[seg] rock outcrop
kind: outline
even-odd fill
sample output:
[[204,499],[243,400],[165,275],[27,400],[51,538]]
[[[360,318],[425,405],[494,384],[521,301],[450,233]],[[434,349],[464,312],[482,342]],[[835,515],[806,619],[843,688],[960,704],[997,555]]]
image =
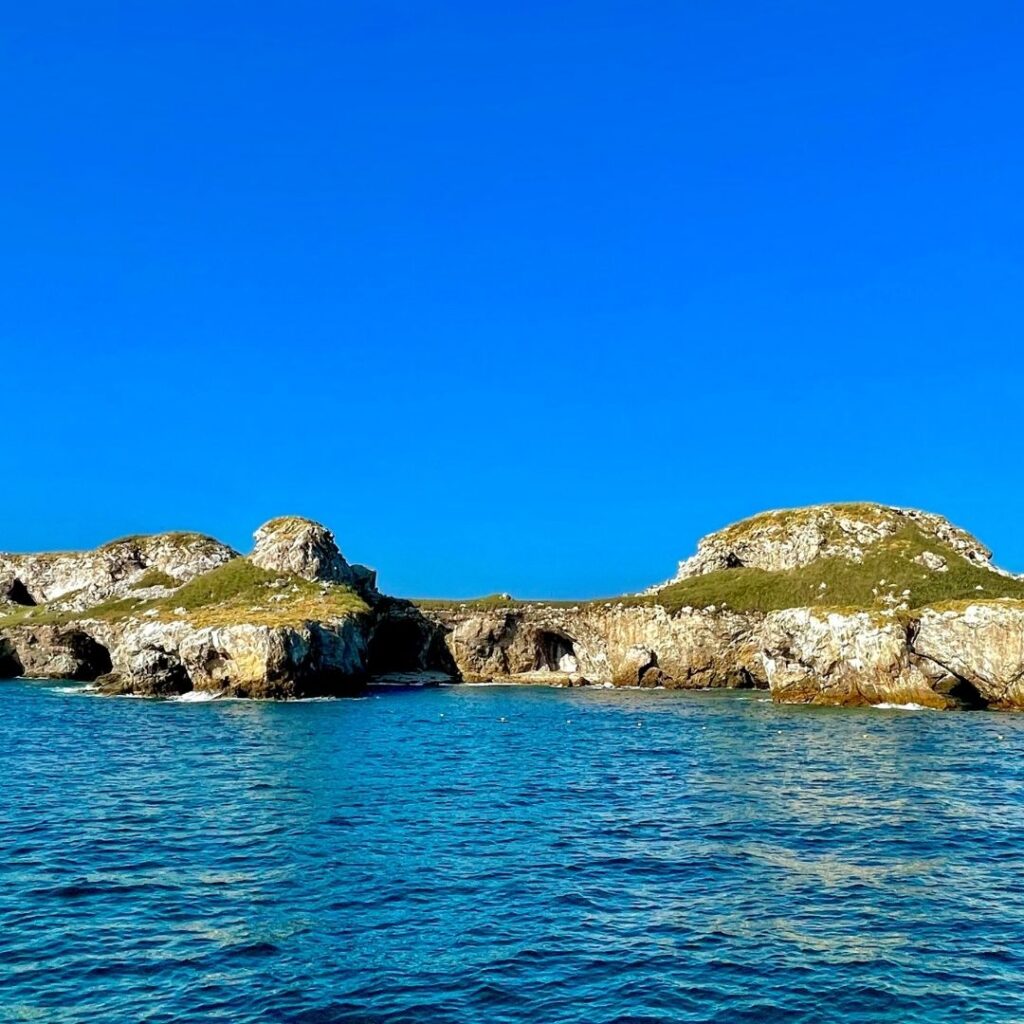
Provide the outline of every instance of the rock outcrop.
[[0,557],[0,675],[98,680],[103,692],[166,696],[190,693],[271,699],[352,693],[370,680],[455,680],[674,688],[766,687],[777,702],[835,705],[910,704],[933,708],[980,707],[1024,710],[1024,581],[992,566],[987,548],[938,516],[881,506],[823,506],[756,517],[705,538],[670,588],[642,596],[572,605],[514,601],[505,594],[481,602],[416,604],[379,595],[372,570],[349,564],[326,527],[298,516],[272,520],[256,531],[254,552],[246,559],[220,543],[193,533],[121,540],[90,553]]
[[439,608],[425,613],[442,634],[460,676],[467,681],[546,682],[562,685],[660,686],[672,689],[767,687],[778,702],[841,706],[912,705],[940,709],[982,707],[1024,709],[1024,605],[975,603],[959,610],[927,610],[918,617],[811,609],[788,609],[761,615],[690,609],[671,615],[659,606],[618,605],[561,607],[538,604],[505,609]]
[[296,516],[287,516],[269,520],[254,533],[255,546],[250,558],[253,564],[261,568],[298,576],[307,580],[347,585],[361,592],[375,593],[376,573],[364,566],[350,565],[337,546],[333,533],[324,526],[312,520]]
[[930,673],[938,684],[953,682],[974,689],[982,702],[996,709],[1024,709],[1024,604],[994,603],[977,603],[950,609],[925,609],[914,623],[911,640],[912,649],[924,665],[935,666]]
[[470,681],[544,681],[568,684],[660,685],[672,688],[745,687],[767,684],[752,638],[755,620],[727,612],[691,609],[675,615],[656,605],[600,604],[567,607],[531,604],[483,611],[457,607],[427,610],[424,614],[438,625],[461,677]]
[[276,627],[242,625],[197,631],[186,637],[180,648],[180,657],[195,690],[243,697],[266,698],[304,697],[351,692],[363,685],[365,669],[365,631],[357,621],[351,619],[333,625],[311,623],[295,627]]
[[23,676],[27,678],[60,678],[74,680],[91,681],[112,668],[108,650],[87,630],[78,626],[38,625],[22,625],[5,629],[3,638],[13,653],[13,663],[9,662],[5,674]]
[[799,568],[821,559],[837,557],[859,562],[871,548],[912,524],[940,545],[955,552],[972,563],[991,569],[991,552],[975,538],[940,516],[915,510],[879,505],[838,504],[767,512],[708,535],[699,542],[696,554],[680,563],[675,577],[662,587],[694,576],[740,567],[777,571]]
[[211,570],[238,556],[231,548],[210,537],[194,533],[165,533],[110,542],[94,550],[43,554],[0,554],[0,595],[10,603],[29,606],[46,604],[59,609],[84,610],[105,601],[128,596],[151,580],[157,580],[169,590]]
[[943,708],[955,706],[955,700],[934,690],[929,679],[916,664],[908,640],[908,629],[894,618],[861,613],[824,613],[808,609],[793,609],[769,614],[763,621],[756,637],[772,696],[780,702],[837,705],[915,704],[926,707]]
[[[0,675],[97,680],[103,692],[167,697],[192,691],[247,697],[293,697],[348,693],[362,686],[367,674],[367,643],[371,617],[366,599],[378,599],[373,571],[346,563],[327,529],[306,519],[274,520],[257,531],[256,550],[247,562],[226,546],[197,534],[170,534],[112,542],[94,551],[51,555],[0,556],[1,596],[15,613],[5,625],[0,611]],[[187,607],[176,607],[179,586],[200,577],[209,582],[189,594]]]
[[359,690],[365,679],[365,626],[355,617],[335,623],[313,623],[275,627],[242,623],[234,626],[194,628],[187,623],[133,622],[118,632],[110,650],[111,669],[97,681],[104,692],[163,697],[193,691],[218,696],[261,698],[290,698],[344,694]]

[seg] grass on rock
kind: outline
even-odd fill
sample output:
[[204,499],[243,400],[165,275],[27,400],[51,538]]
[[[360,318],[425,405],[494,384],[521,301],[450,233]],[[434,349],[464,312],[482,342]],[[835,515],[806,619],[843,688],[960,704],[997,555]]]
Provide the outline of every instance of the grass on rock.
[[[797,607],[814,607],[832,610],[881,612],[905,604],[910,610],[953,602],[974,602],[1001,599],[1024,600],[1024,580],[1006,576],[970,561],[911,522],[867,549],[861,563],[838,557],[821,559],[801,568],[771,572],[754,568],[727,569],[678,581],[653,594],[577,602],[518,601],[501,594],[467,601],[416,601],[425,610],[461,609],[483,611],[543,604],[557,606],[619,604],[633,605],[661,605],[674,614],[684,608],[726,608],[740,612],[766,612]],[[946,559],[946,572],[934,571],[913,560],[927,551]],[[872,506],[843,506],[843,512],[863,516],[878,511]],[[812,510],[798,510],[792,513],[765,514],[780,517],[802,515]]]
[[[173,594],[155,603],[161,610],[161,619],[182,617],[196,626],[218,626],[242,623],[273,626],[297,624],[306,621],[337,619],[367,611],[369,606],[349,587],[311,582],[302,578],[258,568],[245,558],[237,558],[190,581]],[[176,609],[184,609],[183,615]]]
[[158,569],[149,569],[132,587],[133,590],[138,590],[159,587],[174,588],[179,586],[179,581],[168,574]]
[[[679,581],[654,594],[633,600],[638,603],[656,603],[674,612],[685,607],[726,607],[738,611],[770,611],[795,607],[811,607],[878,610],[905,603],[911,610],[944,602],[1003,598],[1024,599],[1024,580],[1007,577],[968,560],[911,524],[867,549],[861,563],[836,557],[822,559],[796,569],[771,572],[753,568],[728,569]],[[913,560],[927,551],[946,559],[947,572],[931,570]]]
[[[421,600],[414,602],[425,610],[470,610],[487,611],[535,606],[659,605],[674,613],[684,608],[726,608],[739,612],[766,612],[797,607],[876,612],[898,610],[903,614],[928,606],[950,607],[958,603],[1012,599],[1024,603],[1024,579],[1006,576],[970,561],[910,522],[894,534],[869,547],[860,563],[837,557],[821,559],[801,568],[772,572],[751,568],[728,569],[679,581],[653,594],[589,601],[522,601],[500,593],[473,600]],[[145,616],[165,621],[182,620],[199,627],[248,623],[271,626],[297,625],[307,621],[328,621],[367,611],[366,603],[348,587],[322,584],[260,568],[239,556],[179,587],[173,594],[151,600],[129,597],[110,600],[84,611],[62,611],[45,608],[13,608],[0,618],[0,627],[22,624],[59,624],[87,618],[114,620]],[[944,557],[947,571],[936,571],[914,561],[926,552]],[[148,572],[136,586],[154,585]]]
[[237,625],[295,626],[307,621],[332,621],[367,611],[368,607],[359,595],[348,587],[310,582],[300,577],[260,569],[245,558],[236,558],[190,581],[168,596],[151,600],[128,597],[106,601],[83,611],[62,611],[45,608],[20,608],[0,618],[0,627],[24,624],[62,624],[90,618],[114,621],[132,617],[143,617],[164,621],[185,621],[197,627]]

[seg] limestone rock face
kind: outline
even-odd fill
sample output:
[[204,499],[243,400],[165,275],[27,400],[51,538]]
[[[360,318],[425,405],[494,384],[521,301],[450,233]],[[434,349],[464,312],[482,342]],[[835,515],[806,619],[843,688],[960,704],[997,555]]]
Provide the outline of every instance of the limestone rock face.
[[290,516],[269,520],[254,533],[255,546],[250,558],[254,565],[264,569],[297,575],[308,580],[349,585],[360,592],[375,591],[375,573],[363,566],[350,565],[339,550],[332,532],[320,523],[301,517]]
[[106,600],[130,595],[149,573],[158,573],[180,585],[238,556],[231,548],[209,537],[188,533],[167,533],[115,541],[90,551],[22,555],[0,554],[0,580],[7,581],[7,598],[18,604],[48,604],[59,609],[82,610]]
[[914,524],[926,535],[947,546],[972,563],[991,568],[991,552],[976,539],[940,516],[915,510],[879,505],[824,505],[765,513],[708,535],[699,542],[696,555],[680,563],[676,576],[668,583],[729,568],[749,567],[772,571],[800,568],[822,558],[837,557],[859,562],[871,547],[909,524]]
[[685,609],[673,614],[658,606],[621,604],[570,608],[532,605],[487,610],[453,607],[424,612],[438,627],[461,677],[468,681],[580,683],[679,688],[767,687],[777,702],[848,706],[913,704],[936,709],[983,706],[1024,709],[1024,605],[992,602],[957,611],[926,610],[919,618],[902,621],[893,614],[796,609],[761,614]]
[[91,681],[111,669],[111,660],[108,650],[89,633],[80,627],[45,625],[31,626],[26,625],[5,629],[4,639],[13,653],[14,660],[21,669],[16,674],[31,678],[49,678]]
[[338,684],[357,685],[364,673],[366,648],[365,634],[354,620],[347,620],[334,624],[308,624],[302,627],[274,627],[243,625],[198,630],[186,636],[180,647],[181,660],[195,690],[247,697],[272,698],[314,696],[338,692]]
[[921,614],[912,642],[913,651],[921,658],[938,666],[955,679],[964,680],[974,688],[985,702],[995,708],[1024,710],[1024,605],[992,602],[975,604],[956,610],[926,610]]
[[767,614],[758,637],[772,697],[780,702],[837,705],[914,704],[936,708],[953,707],[956,701],[934,690],[930,680],[911,657],[907,628],[893,618],[878,617],[865,613],[843,614],[804,609],[794,609]]
[[[657,668],[657,653],[652,649],[641,644],[634,644],[625,649],[619,661],[619,670],[615,681],[618,685],[633,686],[639,686],[648,673]],[[659,677],[653,675],[649,677],[652,681]]]
[[117,626],[96,622],[90,624],[90,628],[107,644],[110,651],[112,670],[97,681],[101,689],[109,693],[127,693],[151,696],[167,696],[184,693],[193,687],[181,660],[179,650],[182,641],[192,628],[181,622],[168,623],[145,620],[131,620],[125,624]]
[[359,686],[365,673],[366,642],[364,625],[354,618],[332,623],[308,623],[300,627],[270,627],[242,623],[233,626],[196,628],[185,622],[132,621],[119,631],[111,648],[112,671],[98,682],[105,692],[157,696],[180,694],[194,690],[220,695],[262,698],[302,697],[350,692]]
[[[631,682],[634,669],[629,653],[639,647],[651,650],[656,660],[646,669],[657,668],[659,684],[672,688],[704,688],[765,686],[764,675],[754,640],[759,617],[711,609],[684,609],[674,615],[657,606],[616,605],[610,608],[594,609],[592,618],[605,638],[613,683]],[[642,680],[647,686],[653,679]]]
[[764,685],[764,674],[752,639],[755,622],[751,618],[723,612],[688,610],[674,616],[658,606],[623,605],[564,607],[528,605],[487,611],[453,608],[425,612],[443,631],[449,651],[462,677],[470,681],[494,680],[578,682],[581,678],[595,684],[658,685],[679,688]]

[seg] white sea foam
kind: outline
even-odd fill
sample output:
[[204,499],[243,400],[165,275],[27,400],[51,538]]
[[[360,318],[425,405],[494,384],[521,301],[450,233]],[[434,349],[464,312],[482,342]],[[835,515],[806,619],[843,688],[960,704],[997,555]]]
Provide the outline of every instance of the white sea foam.
[[870,705],[874,708],[888,710],[920,711],[935,710],[916,703],[908,703],[902,704],[896,703],[884,702],[878,704]]
[[173,701],[191,703],[206,702],[219,699],[222,699],[221,694],[215,692],[196,690],[191,690],[172,698]]
[[200,703],[215,701],[222,703],[267,704],[290,705],[304,703],[339,702],[349,702],[367,700],[368,696],[346,696],[342,697],[328,696],[321,696],[297,698],[257,698],[229,696],[221,692],[199,691],[193,690],[167,699],[173,702]]

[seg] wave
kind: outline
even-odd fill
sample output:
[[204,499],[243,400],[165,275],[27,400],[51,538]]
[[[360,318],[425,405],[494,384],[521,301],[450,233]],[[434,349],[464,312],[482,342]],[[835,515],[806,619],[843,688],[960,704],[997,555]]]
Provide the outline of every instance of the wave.
[[911,702],[902,704],[898,703],[883,702],[870,706],[876,709],[912,711],[923,711],[936,710],[923,705]]

